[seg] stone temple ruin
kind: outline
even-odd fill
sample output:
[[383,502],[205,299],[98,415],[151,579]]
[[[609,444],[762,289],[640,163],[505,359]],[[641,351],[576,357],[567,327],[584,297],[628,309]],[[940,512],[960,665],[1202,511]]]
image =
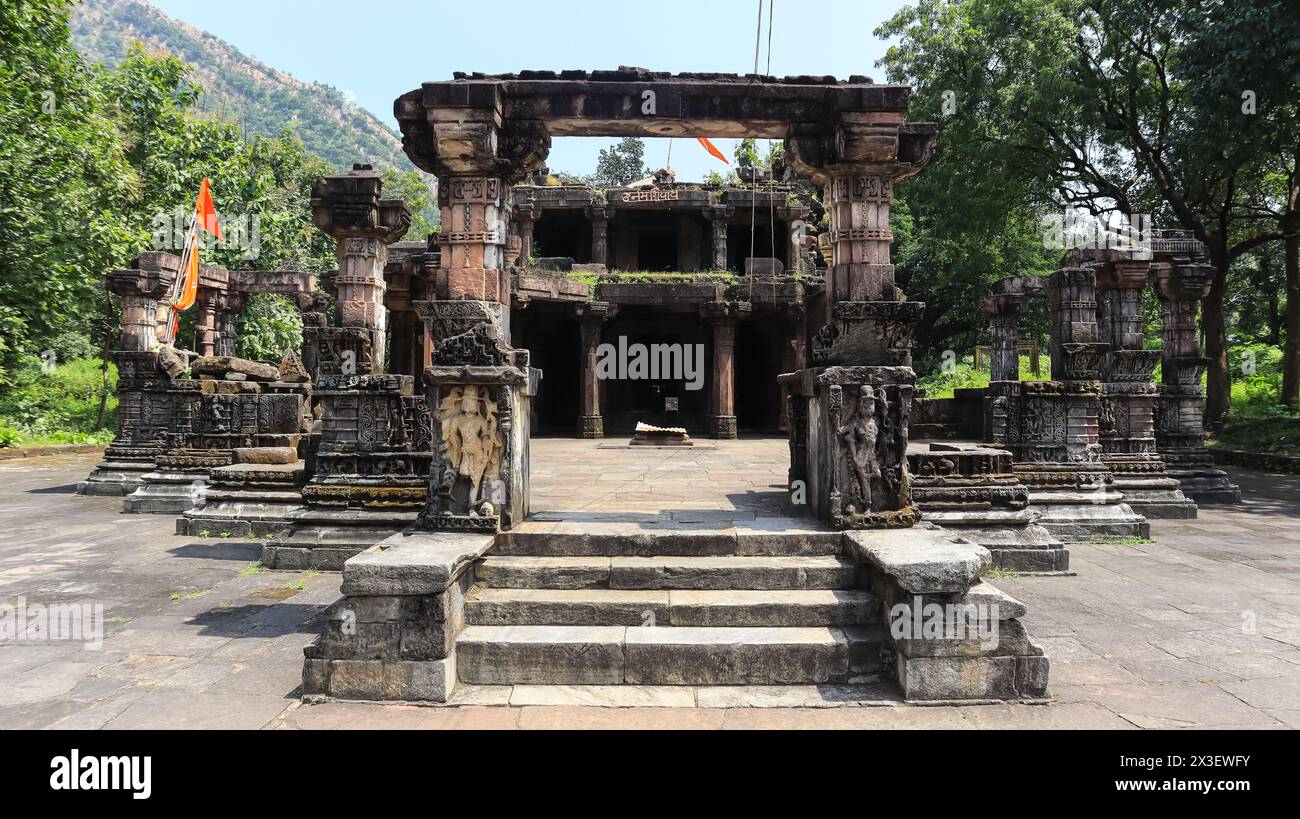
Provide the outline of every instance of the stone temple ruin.
[[[411,220],[404,202],[382,199],[382,177],[364,165],[319,179],[311,201],[316,225],[338,242],[338,272],[312,274],[203,268],[197,351],[163,345],[171,309],[159,301],[178,275],[175,256],[147,253],[108,281],[123,303],[119,433],[81,493],[123,496],[125,511],[177,514],[178,533],[261,536],[268,568],[342,570],[342,592],[303,664],[306,696],[445,703],[458,684],[780,685],[895,680],[908,701],[1038,700],[1045,695],[1050,664],[1019,622],[1026,608],[980,578],[991,566],[1065,574],[1070,539],[1144,534],[1146,516],[1195,514],[1193,499],[1231,500],[1237,492],[1205,459],[1193,317],[1206,280],[1194,248],[1159,248],[1152,258],[1074,252],[1049,280],[1009,280],[985,305],[992,326],[994,380],[985,392],[932,401],[916,396],[910,338],[923,310],[895,285],[889,222],[894,186],[926,166],[939,127],[906,121],[909,88],[851,80],[619,71],[466,75],[423,85],[394,103],[408,156],[438,180],[441,229],[426,241],[402,241]],[[637,424],[686,428],[694,437],[735,438],[739,431],[789,434],[790,515],[715,529],[529,518],[530,438],[536,429],[587,438],[631,435]],[[786,141],[781,179],[748,178],[733,186],[678,184],[669,173],[609,191],[551,183],[543,170],[553,136],[760,137]],[[249,293],[289,295],[304,316],[301,358],[290,349],[279,363],[234,358],[234,318]],[[705,353],[696,390],[679,378],[600,379],[601,345],[697,344]],[[1017,314],[1030,298],[1051,301],[1053,381],[1018,382]],[[992,641],[961,631],[922,634],[919,623],[939,607],[981,613],[997,627]],[[1145,349],[1133,295],[1151,283],[1165,308],[1164,353]],[[909,425],[925,429],[929,441],[910,440]]]

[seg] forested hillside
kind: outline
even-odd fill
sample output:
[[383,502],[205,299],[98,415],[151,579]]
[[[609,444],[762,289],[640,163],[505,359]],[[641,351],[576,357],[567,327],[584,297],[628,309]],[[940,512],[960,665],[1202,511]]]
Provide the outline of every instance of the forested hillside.
[[83,0],[72,14],[73,45],[89,61],[115,66],[125,59],[133,42],[140,42],[149,54],[171,54],[192,66],[190,79],[206,90],[196,109],[205,115],[236,123],[252,134],[275,137],[287,128],[300,138],[307,149],[337,168],[345,168],[360,160],[407,171],[413,167],[402,152],[398,135],[373,115],[350,101],[341,91],[326,85],[307,83],[254,60],[221,39],[179,21],[171,19],[143,0]]

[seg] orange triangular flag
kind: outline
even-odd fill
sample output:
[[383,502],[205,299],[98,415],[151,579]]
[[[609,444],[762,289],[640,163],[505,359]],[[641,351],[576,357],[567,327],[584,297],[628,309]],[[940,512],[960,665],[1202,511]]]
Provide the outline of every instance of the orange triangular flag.
[[210,193],[210,180],[204,177],[196,206],[196,221],[200,228],[211,234],[218,239],[222,238],[218,217]]
[[696,137],[699,142],[711,155],[729,165],[729,162],[723,154],[708,138],[702,137]]

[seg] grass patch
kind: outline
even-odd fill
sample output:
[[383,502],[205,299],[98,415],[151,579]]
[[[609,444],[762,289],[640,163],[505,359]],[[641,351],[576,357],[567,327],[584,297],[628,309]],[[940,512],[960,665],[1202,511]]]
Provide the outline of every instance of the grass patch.
[[[918,377],[917,388],[925,390],[925,398],[930,399],[953,398],[956,389],[982,389],[988,387],[990,374],[987,369],[974,367],[974,355],[969,355],[959,359],[945,367],[940,363],[939,370]],[[1044,352],[1040,357],[1040,373],[1036,376],[1032,371],[1030,365],[1031,358],[1026,355],[1020,356],[1020,380],[1025,381],[1050,380],[1050,357]]]
[[1023,575],[1018,571],[1014,570],[992,569],[984,575],[985,579],[1020,579]]
[[240,576],[249,576],[267,573],[271,570],[266,567],[259,561],[243,568],[240,572]]
[[319,572],[314,570],[308,570],[299,578],[295,581],[287,585],[285,588],[300,592],[306,590],[307,581],[319,574]]
[[197,599],[203,597],[210,592],[209,588],[200,590],[180,591],[173,592],[169,595],[169,599],[173,602],[177,602]]

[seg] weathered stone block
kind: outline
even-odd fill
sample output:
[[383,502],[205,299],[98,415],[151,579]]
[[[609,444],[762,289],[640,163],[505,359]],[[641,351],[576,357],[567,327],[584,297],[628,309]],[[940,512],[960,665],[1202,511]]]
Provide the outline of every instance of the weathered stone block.
[[966,592],[989,567],[992,559],[987,549],[941,531],[915,528],[888,532],[845,532],[844,540],[846,554],[893,579],[903,590],[915,594]]
[[297,463],[297,453],[295,449],[287,447],[253,447],[251,448],[237,448],[233,450],[234,463],[241,464],[280,465]]
[[279,371],[276,367],[231,356],[210,356],[198,358],[190,364],[190,370],[195,377],[206,376],[221,379],[231,372],[243,374],[252,380],[269,382],[278,380]]
[[1017,699],[1018,657],[930,657],[910,658],[899,656],[897,660],[897,676],[905,698],[912,701],[1010,699]]
[[343,593],[349,595],[407,595],[440,594],[463,571],[486,551],[495,540],[491,535],[442,532],[415,532],[395,535],[348,561],[344,569]]

